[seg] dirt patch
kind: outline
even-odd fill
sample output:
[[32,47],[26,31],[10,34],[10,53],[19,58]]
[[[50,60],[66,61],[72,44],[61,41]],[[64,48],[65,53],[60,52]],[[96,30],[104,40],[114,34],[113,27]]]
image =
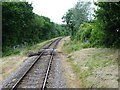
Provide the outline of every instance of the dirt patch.
[[80,87],[80,82],[77,77],[72,68],[69,61],[67,60],[68,54],[63,53],[63,48],[62,48],[64,43],[69,41],[70,39],[71,38],[67,37],[63,39],[62,39],[59,44],[57,48],[57,52],[58,52],[61,58],[61,65],[63,69],[64,77],[66,80],[66,82],[67,86],[65,87],[70,88],[80,88],[81,86]]
[[69,88],[81,88],[80,81],[79,79],[78,81],[78,77],[76,75],[69,62],[68,63],[66,56],[68,56],[64,54],[60,54],[61,58],[62,65],[64,69],[64,75],[66,79],[68,89]]

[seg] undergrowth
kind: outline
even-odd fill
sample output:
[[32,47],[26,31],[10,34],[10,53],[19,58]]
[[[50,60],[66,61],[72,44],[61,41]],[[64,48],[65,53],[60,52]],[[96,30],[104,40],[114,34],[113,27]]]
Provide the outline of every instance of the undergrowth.
[[50,42],[52,40],[45,40],[47,41],[43,41],[40,43],[36,44],[27,46],[24,48],[18,48],[14,50],[14,49],[10,48],[9,47],[6,51],[2,52],[2,57],[4,57],[14,55],[25,55],[29,50],[36,51],[46,44]]

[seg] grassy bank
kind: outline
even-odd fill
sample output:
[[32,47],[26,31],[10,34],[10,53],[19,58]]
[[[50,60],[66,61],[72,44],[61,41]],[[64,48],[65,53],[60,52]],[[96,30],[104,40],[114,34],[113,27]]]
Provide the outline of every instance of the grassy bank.
[[95,88],[102,87],[113,88],[111,87],[117,88],[118,84],[118,51],[117,49],[103,48],[88,48],[89,46],[89,44],[85,43],[84,44],[79,42],[71,41],[69,41],[65,43],[63,48],[64,52],[68,54],[68,59],[67,61],[71,63],[72,68],[82,83],[81,87],[82,86],[86,88],[90,88],[94,87]]

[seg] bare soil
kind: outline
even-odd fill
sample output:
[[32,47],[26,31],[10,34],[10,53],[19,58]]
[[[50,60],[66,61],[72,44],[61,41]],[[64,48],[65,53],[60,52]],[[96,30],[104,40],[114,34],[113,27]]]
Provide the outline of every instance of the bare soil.
[[80,81],[77,76],[74,72],[74,71],[71,66],[69,61],[67,61],[67,58],[68,54],[65,54],[63,51],[63,47],[64,43],[68,42],[70,39],[71,38],[67,37],[63,39],[62,39],[59,44],[57,50],[57,51],[59,54],[61,58],[61,66],[63,67],[63,71],[64,77],[66,81],[66,87],[69,88],[80,88],[81,87],[80,82]]

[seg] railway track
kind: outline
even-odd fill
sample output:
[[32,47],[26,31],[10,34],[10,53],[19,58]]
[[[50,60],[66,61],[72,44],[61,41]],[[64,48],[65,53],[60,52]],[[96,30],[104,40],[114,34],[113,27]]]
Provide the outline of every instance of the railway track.
[[[62,38],[58,38],[60,39],[57,39],[52,42],[48,45],[43,47],[43,48],[39,55],[30,66],[24,73],[17,81],[10,89],[11,90],[13,90],[21,88],[41,88],[43,90],[46,88],[47,88],[46,85],[49,73],[51,69],[52,61],[54,57],[54,55],[55,49],[57,45]],[[49,54],[45,55],[46,51],[47,53]]]

